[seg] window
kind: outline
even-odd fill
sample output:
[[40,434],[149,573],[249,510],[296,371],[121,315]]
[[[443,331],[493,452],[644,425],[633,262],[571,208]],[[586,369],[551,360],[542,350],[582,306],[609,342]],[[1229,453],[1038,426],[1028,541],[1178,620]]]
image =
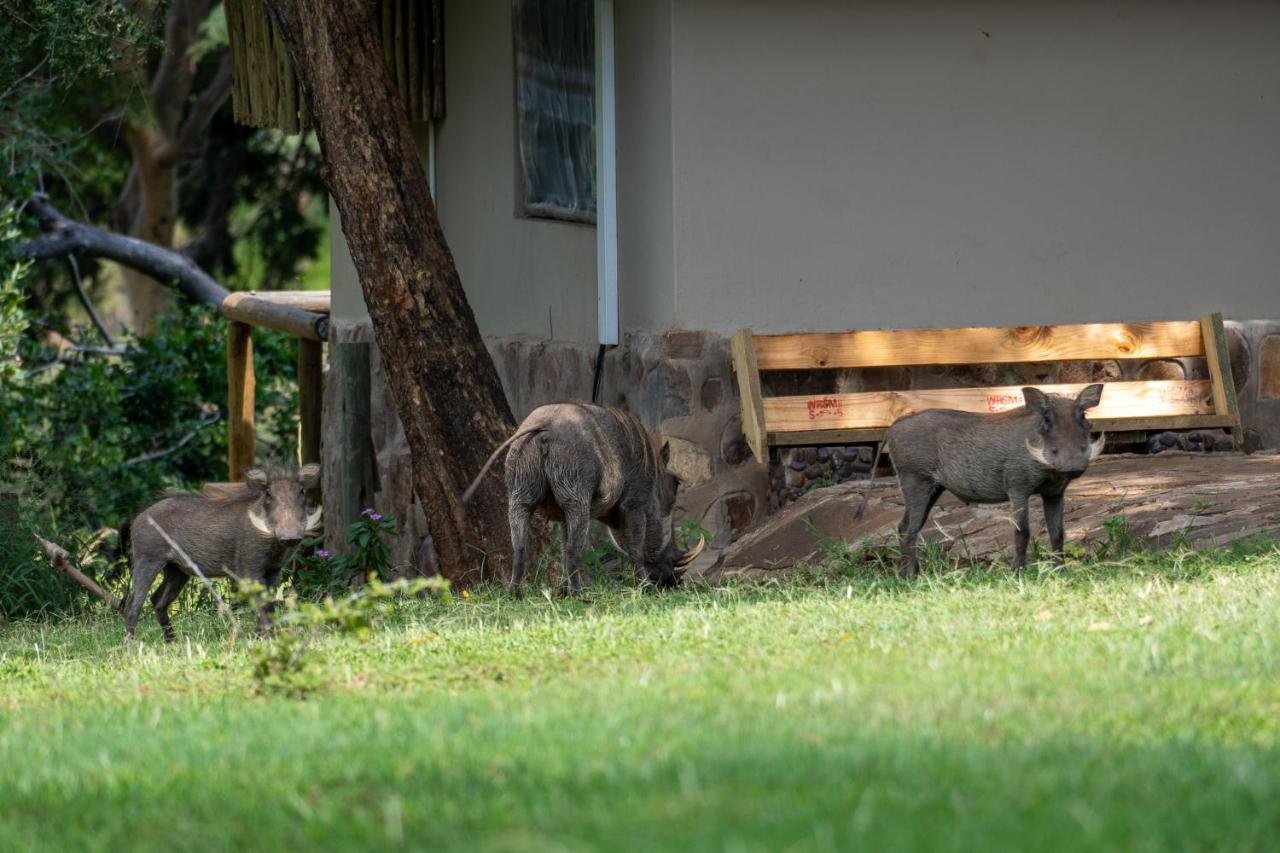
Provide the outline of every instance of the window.
[[596,213],[595,148],[595,45],[593,0],[513,0],[515,50],[518,166],[518,208],[527,216],[595,223]]

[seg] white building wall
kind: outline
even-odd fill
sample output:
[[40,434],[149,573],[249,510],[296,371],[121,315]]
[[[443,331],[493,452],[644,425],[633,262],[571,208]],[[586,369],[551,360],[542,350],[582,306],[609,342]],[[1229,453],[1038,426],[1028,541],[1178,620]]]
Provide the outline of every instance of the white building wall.
[[675,0],[672,55],[675,276],[675,324],[686,328],[782,330],[1030,323],[1194,317],[1213,309],[1238,317],[1280,317],[1280,3],[900,3],[827,0]]

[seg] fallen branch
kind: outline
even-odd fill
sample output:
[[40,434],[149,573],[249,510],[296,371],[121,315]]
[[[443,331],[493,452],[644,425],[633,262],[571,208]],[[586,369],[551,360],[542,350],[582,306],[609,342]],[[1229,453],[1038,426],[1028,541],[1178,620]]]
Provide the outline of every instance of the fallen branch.
[[51,568],[63,574],[105,602],[114,610],[118,611],[122,602],[73,566],[69,552],[61,546],[35,534],[35,539],[44,551],[49,559]]

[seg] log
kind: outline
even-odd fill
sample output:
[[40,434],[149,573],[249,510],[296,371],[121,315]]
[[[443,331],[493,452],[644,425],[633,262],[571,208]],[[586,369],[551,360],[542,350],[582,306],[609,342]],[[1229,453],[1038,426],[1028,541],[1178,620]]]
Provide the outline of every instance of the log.
[[306,311],[326,314],[330,313],[331,291],[281,290],[279,291],[249,291],[247,295],[278,305],[286,306]]
[[321,461],[321,421],[323,387],[322,344],[316,341],[298,338],[299,433],[300,458],[303,465]]
[[267,299],[252,293],[239,292],[226,295],[220,306],[221,313],[230,321],[237,321],[246,325],[279,331],[301,338],[320,341],[328,338],[329,319],[327,315],[306,311]]
[[814,369],[931,365],[952,365],[1100,359],[1145,359],[1205,356],[1205,346],[1199,321],[1178,322],[1081,324],[1077,325],[862,331],[754,336],[759,370]]
[[228,459],[229,479],[233,482],[243,482],[245,470],[253,466],[255,453],[254,442],[254,406],[255,382],[251,326],[232,321],[227,324],[228,413]]

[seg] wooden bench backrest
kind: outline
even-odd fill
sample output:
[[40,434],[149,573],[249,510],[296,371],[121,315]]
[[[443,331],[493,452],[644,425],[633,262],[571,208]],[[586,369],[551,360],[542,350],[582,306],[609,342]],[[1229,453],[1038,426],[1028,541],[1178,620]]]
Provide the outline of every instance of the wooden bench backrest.
[[[879,440],[896,418],[927,408],[949,408],[975,412],[1003,411],[1023,405],[1021,386],[886,391],[810,396],[763,397],[760,371],[1009,363],[1206,357],[1210,379],[1108,382],[1100,406],[1089,414],[1099,429],[1134,430],[1228,426],[1239,445],[1239,415],[1221,314],[1211,314],[1198,321],[975,328],[762,335],[743,329],[732,338],[732,354],[742,402],[743,431],[758,461],[767,461],[769,445],[834,444]],[[1049,393],[1076,395],[1084,384],[1037,386]]]

